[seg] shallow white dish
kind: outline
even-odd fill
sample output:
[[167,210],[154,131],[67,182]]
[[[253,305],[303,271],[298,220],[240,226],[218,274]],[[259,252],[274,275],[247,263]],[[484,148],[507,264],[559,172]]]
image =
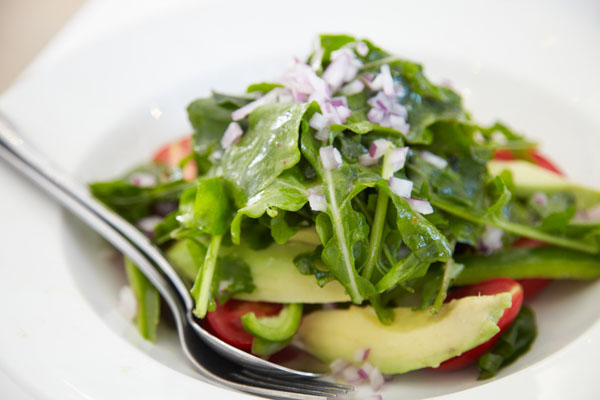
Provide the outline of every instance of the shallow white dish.
[[[63,167],[84,180],[107,178],[148,157],[159,144],[189,132],[184,107],[193,99],[207,94],[211,88],[238,93],[247,83],[274,78],[293,55],[304,56],[309,50],[309,42],[317,32],[344,32],[367,37],[391,51],[423,63],[433,80],[448,78],[465,94],[466,104],[478,120],[489,121],[496,117],[543,143],[542,148],[574,178],[600,188],[600,163],[595,156],[600,145],[600,80],[595,76],[600,67],[600,30],[589,16],[600,9],[590,2],[581,11],[552,4],[520,6],[519,11],[502,4],[454,3],[400,4],[371,1],[368,7],[350,2],[306,2],[292,10],[272,0],[246,4],[182,4],[105,34],[96,41],[85,42],[78,50],[53,54],[51,47],[31,72],[0,97],[0,110],[12,117],[27,135]],[[124,277],[105,259],[100,240],[25,181],[2,165],[0,173],[4,196],[0,197],[1,231],[0,278],[0,368],[5,376],[33,398],[198,398],[242,398],[246,397],[198,382],[178,351],[174,336],[164,328],[155,346],[141,341],[131,324],[117,312],[117,293]],[[555,397],[592,398],[600,394],[589,361],[600,355],[596,305],[600,300],[600,283],[557,283],[534,302],[541,333],[531,352],[488,383],[476,382],[474,370],[442,375],[425,371],[403,375],[386,389],[385,398],[423,398],[445,395],[454,398]],[[78,17],[80,22],[93,19],[89,12]],[[68,35],[77,35],[77,18]]]

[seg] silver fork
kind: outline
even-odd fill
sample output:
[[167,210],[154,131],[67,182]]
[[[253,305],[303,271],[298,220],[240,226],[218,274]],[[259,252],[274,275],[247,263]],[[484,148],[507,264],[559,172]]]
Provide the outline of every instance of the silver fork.
[[173,314],[183,352],[204,380],[219,386],[272,398],[311,400],[333,398],[354,388],[317,380],[320,375],[287,368],[259,358],[228,345],[204,330],[192,314],[193,301],[186,287],[157,247],[152,244],[141,232],[118,215],[105,207],[90,195],[84,187],[76,183],[28,145],[6,118],[0,115],[0,157],[6,161],[56,199],[68,210],[77,216],[135,263],[159,291]]

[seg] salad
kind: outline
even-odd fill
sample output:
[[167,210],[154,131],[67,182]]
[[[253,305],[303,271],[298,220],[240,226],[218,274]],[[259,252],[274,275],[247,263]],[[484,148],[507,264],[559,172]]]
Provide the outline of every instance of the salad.
[[[460,96],[449,87],[432,83],[424,74],[422,66],[390,54],[370,42],[345,35],[322,35],[307,60],[295,59],[276,81],[251,84],[242,96],[219,93],[193,101],[187,109],[194,134],[162,147],[150,162],[131,171],[118,180],[90,184],[92,194],[149,235],[163,249],[195,299],[194,315],[216,336],[235,347],[275,361],[301,351],[329,365],[332,374],[352,384],[368,381],[377,392],[388,376],[422,368],[452,370],[477,364],[481,379],[489,378],[528,350],[537,335],[534,312],[524,304],[555,279],[592,279],[600,276],[599,216],[600,192],[569,182],[555,165],[537,151],[536,144],[500,123],[482,127],[463,107]],[[137,306],[137,325],[144,338],[155,340],[160,307],[159,294],[128,259],[125,268]]]

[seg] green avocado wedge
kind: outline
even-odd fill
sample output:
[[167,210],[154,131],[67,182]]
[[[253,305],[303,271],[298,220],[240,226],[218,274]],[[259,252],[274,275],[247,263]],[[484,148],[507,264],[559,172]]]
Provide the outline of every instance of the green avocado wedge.
[[[249,267],[255,289],[250,293],[238,293],[234,297],[242,300],[284,303],[319,303],[346,302],[351,301],[342,285],[337,281],[331,281],[321,288],[317,283],[315,277],[301,274],[293,262],[295,255],[312,252],[316,246],[309,244],[291,241],[283,245],[273,244],[265,249],[255,250],[243,245],[220,248],[220,255],[231,255],[241,258]],[[182,240],[174,243],[166,252],[168,258],[178,272],[188,284],[193,281],[197,268],[194,263],[185,244],[186,240]]]
[[492,176],[498,176],[505,170],[510,171],[513,177],[514,191],[517,196],[526,197],[538,192],[550,193],[563,192],[571,192],[575,197],[576,204],[578,209],[588,209],[600,203],[600,191],[576,184],[556,174],[529,162],[521,160],[507,161],[495,161],[488,162],[487,166],[488,170]]
[[490,296],[474,296],[452,301],[442,306],[439,313],[434,315],[428,310],[414,311],[410,308],[394,308],[395,318],[391,325],[384,325],[380,323],[374,310],[370,307],[352,307],[345,309],[316,311],[305,316],[296,337],[304,344],[306,350],[324,362],[331,362],[339,358],[352,362],[356,349],[370,349],[368,361],[385,373],[395,374],[428,367],[438,367],[442,362],[484,343],[500,331],[496,324],[506,308],[511,307],[511,297],[509,293],[501,293]]

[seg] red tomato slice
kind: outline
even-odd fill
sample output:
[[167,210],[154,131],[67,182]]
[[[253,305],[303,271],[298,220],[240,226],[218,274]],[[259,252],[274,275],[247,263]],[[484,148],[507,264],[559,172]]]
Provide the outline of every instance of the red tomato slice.
[[244,328],[241,321],[241,316],[249,312],[254,312],[259,317],[277,315],[281,310],[281,304],[271,303],[255,302],[236,300],[229,300],[222,305],[217,304],[216,310],[207,313],[206,319],[210,327],[217,337],[229,344],[242,350],[251,351],[253,336],[248,332]]
[[[159,149],[153,158],[155,162],[172,167],[177,167],[181,161],[190,155],[192,151],[192,137],[190,136],[171,142]],[[184,166],[183,173],[183,178],[186,180],[193,180],[197,175],[197,168],[194,161],[190,161]]]
[[490,295],[506,292],[512,293],[512,304],[510,308],[506,309],[497,324],[500,330],[497,334],[486,342],[460,355],[450,359],[442,363],[435,370],[450,371],[462,368],[467,366],[478,360],[481,356],[489,351],[495,344],[499,337],[504,331],[513,321],[519,312],[523,301],[523,290],[519,283],[513,280],[506,278],[495,278],[476,284],[459,288],[450,294],[446,301],[457,299],[469,296]]
[[[516,281],[521,284],[525,298],[529,299],[535,296],[545,288],[551,281],[551,279],[537,278],[531,278],[529,279],[523,279]],[[564,176],[561,170],[545,157],[533,148],[529,153],[530,160],[539,166],[559,175]],[[526,238],[522,237],[513,243],[513,247],[520,248],[529,248],[547,245],[545,243],[534,239]],[[516,159],[510,149],[497,149],[494,154],[494,159],[508,161]]]

